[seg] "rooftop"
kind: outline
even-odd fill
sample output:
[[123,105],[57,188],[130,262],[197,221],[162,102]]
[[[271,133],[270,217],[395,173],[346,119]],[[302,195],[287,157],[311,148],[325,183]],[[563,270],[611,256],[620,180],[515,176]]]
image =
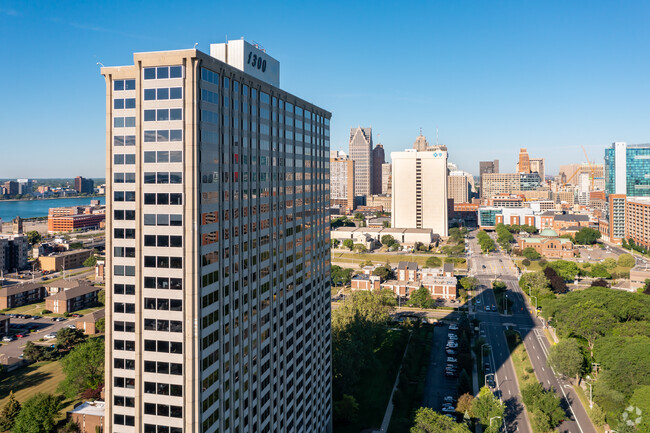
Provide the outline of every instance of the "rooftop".
[[397,268],[399,270],[410,270],[417,271],[418,267],[417,263],[416,262],[412,262],[400,261]]
[[60,292],[49,297],[47,299],[56,300],[67,300],[71,299],[91,293],[97,291],[99,291],[103,288],[86,284]]
[[9,296],[44,287],[44,284],[40,282],[36,282],[34,283],[28,283],[16,284],[0,288],[0,296]]
[[85,402],[67,413],[78,414],[105,417],[105,402],[101,401],[95,401],[93,402]]

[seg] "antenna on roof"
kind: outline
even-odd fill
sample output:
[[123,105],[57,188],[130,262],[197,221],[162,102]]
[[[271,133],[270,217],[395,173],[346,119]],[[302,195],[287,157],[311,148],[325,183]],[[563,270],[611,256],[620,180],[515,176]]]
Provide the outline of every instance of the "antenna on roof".
[[420,136],[422,136],[422,127],[420,127]]
[[195,50],[198,45],[198,42],[195,42],[193,49],[194,48]]
[[436,145],[438,145],[439,144],[438,139],[438,127],[436,127]]
[[99,62],[97,62],[96,65],[103,67],[104,67],[103,63]]

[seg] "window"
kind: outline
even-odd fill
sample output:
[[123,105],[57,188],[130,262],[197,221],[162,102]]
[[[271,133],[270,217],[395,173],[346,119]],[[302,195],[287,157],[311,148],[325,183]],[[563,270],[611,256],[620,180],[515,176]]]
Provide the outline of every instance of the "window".
[[144,110],[144,121],[155,121],[156,119],[156,110]]
[[180,87],[169,88],[169,93],[170,99],[182,99],[182,88]]
[[144,92],[144,100],[155,100],[156,98],[156,89],[145,89]]
[[134,78],[129,80],[115,80],[114,83],[114,89],[115,91],[128,90],[135,90],[135,82]]
[[165,100],[169,99],[169,89],[167,88],[158,88],[157,91],[157,100]]
[[156,68],[145,68],[144,71],[144,78],[145,80],[154,79],[156,78]]

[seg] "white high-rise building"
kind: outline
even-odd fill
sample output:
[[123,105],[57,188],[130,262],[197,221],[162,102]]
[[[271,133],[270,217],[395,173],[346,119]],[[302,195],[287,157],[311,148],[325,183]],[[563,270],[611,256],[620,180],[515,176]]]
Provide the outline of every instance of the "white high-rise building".
[[392,203],[391,226],[395,228],[419,228],[432,229],[434,233],[444,236],[448,236],[448,219],[447,150],[445,146],[439,146],[427,147],[428,151],[419,151],[415,149],[409,149],[403,152],[391,152],[392,168]]
[[106,81],[107,163],[106,398],[106,432],[119,433],[331,432],[331,377],[329,259],[329,112],[279,89],[279,63],[258,47],[240,40],[211,46],[210,55],[194,49],[134,54],[134,65],[101,68]]

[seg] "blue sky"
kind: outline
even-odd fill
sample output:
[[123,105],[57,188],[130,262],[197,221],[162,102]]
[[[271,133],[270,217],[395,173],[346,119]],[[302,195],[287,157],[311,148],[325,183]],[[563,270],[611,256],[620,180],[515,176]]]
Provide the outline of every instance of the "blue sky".
[[209,44],[242,37],[262,44],[281,64],[281,87],[333,112],[331,149],[347,150],[350,126],[373,126],[375,143],[382,142],[388,152],[410,148],[421,127],[431,143],[438,127],[440,142],[448,145],[450,160],[476,175],[479,160],[501,159],[501,171],[513,171],[519,147],[527,147],[532,157],[546,157],[548,173],[556,173],[560,164],[585,161],[581,146],[586,148],[592,161],[602,162],[604,148],[614,141],[650,142],[650,55],[650,1],[495,1],[349,2],[238,2],[118,1],[102,2],[0,1],[0,146],[0,177],[41,177],[104,176],[105,142],[105,85],[96,62],[111,65],[133,64],[132,52],[190,48],[198,41],[200,51],[209,52]]

